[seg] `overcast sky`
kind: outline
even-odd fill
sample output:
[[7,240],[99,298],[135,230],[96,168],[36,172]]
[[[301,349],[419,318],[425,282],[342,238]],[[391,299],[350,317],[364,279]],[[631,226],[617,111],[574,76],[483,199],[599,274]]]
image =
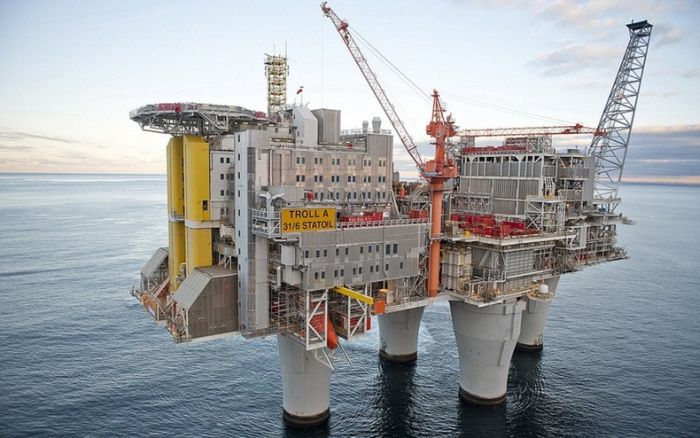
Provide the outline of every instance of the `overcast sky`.
[[[142,132],[128,117],[129,111],[147,103],[189,101],[238,105],[266,111],[263,54],[286,49],[290,60],[289,101],[299,85],[305,86],[304,100],[312,106],[342,109],[342,128],[360,127],[361,121],[383,113],[329,20],[323,16],[318,1],[235,2],[231,1],[0,1],[0,171],[116,173],[163,173],[165,135]],[[550,125],[570,121],[596,126],[629,37],[625,25],[631,20],[648,19],[654,27],[625,175],[630,180],[700,182],[700,1],[629,0],[605,1],[433,1],[396,2],[330,1],[333,9],[426,92],[437,87],[461,128]],[[431,106],[368,52],[368,57],[416,140],[423,141]],[[411,162],[397,144],[394,159],[406,176],[412,172]],[[561,145],[588,145],[590,137],[555,139]]]

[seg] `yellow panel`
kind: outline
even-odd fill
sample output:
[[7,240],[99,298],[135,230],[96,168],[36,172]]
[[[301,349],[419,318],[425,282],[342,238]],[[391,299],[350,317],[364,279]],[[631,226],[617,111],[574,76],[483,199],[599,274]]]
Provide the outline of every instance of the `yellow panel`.
[[188,276],[196,267],[204,267],[212,265],[212,230],[208,228],[204,228],[198,229],[185,227],[186,239],[186,254],[187,272]]
[[191,221],[208,221],[210,218],[210,162],[209,145],[202,137],[186,135],[183,142],[184,154],[185,209],[185,219]]
[[169,280],[171,293],[175,291],[179,285],[177,278],[179,271],[180,264],[185,262],[185,231],[184,222],[181,221],[177,222],[170,221],[169,224],[169,255],[168,259],[169,267]]
[[281,233],[292,233],[336,229],[336,216],[334,208],[289,208],[281,210]]
[[168,214],[171,216],[184,216],[184,184],[183,161],[183,141],[182,137],[172,137],[169,142],[166,149],[167,155],[167,174],[168,196]]

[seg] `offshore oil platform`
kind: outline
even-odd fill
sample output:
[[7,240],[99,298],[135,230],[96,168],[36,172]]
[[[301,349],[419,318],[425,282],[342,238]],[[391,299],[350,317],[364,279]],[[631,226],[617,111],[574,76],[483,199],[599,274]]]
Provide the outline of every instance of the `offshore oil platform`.
[[[616,227],[620,222],[618,187],[623,169],[652,28],[646,21],[628,23],[629,42],[597,128],[575,126],[458,130],[450,116],[446,116],[437,90],[432,93],[432,118],[426,130],[436,148],[434,159],[424,160],[347,25],[325,2],[321,7],[338,32],[419,171],[421,183],[401,183],[393,168],[393,136],[376,117],[355,130],[341,131],[341,111],[287,103],[287,56],[266,54],[265,65],[268,93],[266,113],[235,106],[188,103],[159,103],[138,108],[129,115],[144,130],[168,134],[167,171],[169,246],[157,249],[141,271],[140,286],[131,289],[155,320],[162,323],[176,342],[235,335],[251,338],[275,335],[278,341],[282,379],[283,417],[292,426],[312,426],[326,421],[330,415],[329,384],[335,361],[348,359],[342,344],[368,331],[375,315],[379,326],[379,357],[386,362],[410,363],[416,360],[418,331],[425,307],[437,300],[449,300],[460,363],[459,397],[470,405],[498,405],[505,401],[509,364],[514,350],[541,350],[546,317],[561,275],[597,263],[626,258],[625,251],[616,246]],[[591,134],[593,139],[587,150],[556,150],[551,143],[553,134]],[[505,137],[502,146],[476,147],[477,137]]]

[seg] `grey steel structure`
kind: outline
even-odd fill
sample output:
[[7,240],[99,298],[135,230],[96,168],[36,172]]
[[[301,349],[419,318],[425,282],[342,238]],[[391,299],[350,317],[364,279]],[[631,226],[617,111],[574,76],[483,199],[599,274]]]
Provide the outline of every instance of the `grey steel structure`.
[[596,158],[595,185],[595,202],[607,211],[613,213],[620,201],[617,197],[619,185],[626,156],[644,69],[653,26],[645,20],[628,24],[630,39],[598,125],[598,129],[603,135],[595,136],[587,152]]

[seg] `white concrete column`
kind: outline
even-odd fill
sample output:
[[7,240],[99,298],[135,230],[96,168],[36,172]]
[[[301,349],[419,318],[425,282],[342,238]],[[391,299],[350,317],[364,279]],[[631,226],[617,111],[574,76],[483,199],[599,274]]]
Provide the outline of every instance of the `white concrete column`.
[[505,401],[509,365],[520,331],[522,313],[526,302],[519,300],[506,303],[495,304],[481,308],[461,301],[450,301],[450,307],[459,356],[460,370],[460,383],[459,394],[461,399],[468,403],[478,405],[499,405]]
[[408,364],[414,362],[417,358],[417,341],[421,319],[424,311],[424,307],[419,307],[406,310],[383,314],[378,316],[380,344],[379,357],[387,362]]
[[544,280],[546,293],[539,293],[539,291],[528,295],[527,307],[523,313],[520,336],[516,345],[516,349],[520,351],[529,351],[534,352],[541,351],[543,347],[544,331],[546,320],[554,295],[559,280],[558,276]]
[[289,426],[300,427],[312,427],[326,422],[330,416],[329,401],[329,396],[331,369],[317,360],[314,356],[313,351],[306,351],[303,346],[286,336],[281,334],[277,336],[278,342],[283,388],[283,417]]

